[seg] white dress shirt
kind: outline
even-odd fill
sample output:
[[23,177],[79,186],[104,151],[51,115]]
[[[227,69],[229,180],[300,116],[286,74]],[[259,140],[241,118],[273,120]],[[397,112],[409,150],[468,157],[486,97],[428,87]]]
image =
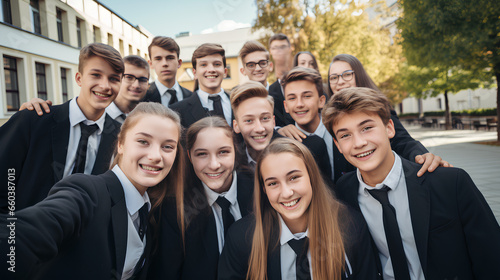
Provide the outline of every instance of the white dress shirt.
[[124,266],[122,274],[122,279],[127,279],[133,276],[134,270],[138,262],[142,255],[146,245],[146,235],[144,235],[143,240],[140,240],[138,229],[140,225],[139,211],[146,202],[148,205],[148,212],[151,207],[150,199],[146,191],[143,196],[139,192],[125,175],[118,165],[115,165],[112,170],[118,178],[123,188],[128,215],[127,242],[126,254]]
[[113,119],[121,124],[123,124],[123,123],[125,119],[122,115],[126,116],[129,114],[126,114],[119,109],[117,105],[113,102],[107,107],[106,106],[105,112]]
[[101,117],[96,121],[88,120],[83,113],[77,103],[77,98],[71,100],[69,106],[69,110],[70,130],[66,160],[64,168],[63,178],[71,175],[75,164],[76,156],[81,134],[80,122],[84,122],[84,124],[89,125],[97,124],[98,128],[93,134],[89,136],[87,147],[85,169],[84,174],[91,174],[96,159],[102,132],[103,132],[106,113],[103,113]]
[[[216,94],[212,94],[213,95],[219,95],[221,98],[221,104],[223,109],[224,117],[229,125],[230,126],[232,127],[232,111],[229,97],[226,94],[222,88],[220,92]],[[197,92],[201,103],[203,107],[208,109],[210,111],[214,110],[213,109],[213,101],[208,98],[211,94],[208,93],[203,91],[200,88]]]
[[[155,84],[157,88],[161,98],[161,102],[164,106],[168,107],[171,97],[170,93],[166,93],[169,88],[164,85],[159,81],[155,79]],[[182,100],[183,100],[183,94],[180,86],[176,80],[175,83],[173,87],[172,87],[176,92],[176,94],[178,102]]]
[[221,253],[224,245],[224,228],[222,214],[222,210],[220,206],[216,203],[215,203],[218,197],[221,196],[225,197],[230,203],[230,212],[233,216],[235,221],[241,219],[242,217],[237,199],[237,175],[236,171],[233,171],[233,180],[229,189],[227,192],[220,193],[220,194],[210,189],[206,184],[202,182],[204,188],[208,203],[211,207],[213,211],[215,219],[216,225],[218,243],[219,253]]
[[396,216],[408,264],[410,275],[412,280],[418,279],[419,280],[425,279],[423,273],[419,258],[412,227],[406,181],[400,157],[394,151],[395,160],[394,165],[389,173],[382,183],[378,184],[373,188],[364,183],[358,168],[357,173],[359,182],[358,197],[359,205],[363,215],[369,227],[370,232],[377,247],[379,254],[383,270],[383,279],[394,279],[394,274],[383,223],[383,216],[382,205],[374,198],[370,194],[367,190],[380,189],[387,185],[392,190],[388,192],[388,197],[389,201],[396,211]]
[[[288,241],[292,239],[298,240],[303,238],[308,237],[308,231],[294,234],[291,232],[285,223],[280,214],[278,214],[281,226],[280,247],[281,278],[282,279],[296,280],[296,254],[294,250],[289,246]],[[308,249],[307,255],[311,276],[312,280],[312,265],[310,249]]]

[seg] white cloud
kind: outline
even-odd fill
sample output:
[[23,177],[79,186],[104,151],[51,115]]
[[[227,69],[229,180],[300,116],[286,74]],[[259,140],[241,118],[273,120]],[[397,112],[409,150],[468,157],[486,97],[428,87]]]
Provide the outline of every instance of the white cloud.
[[205,29],[201,31],[201,34],[207,34],[215,32],[214,31],[214,29],[212,28],[207,28],[209,29]]
[[223,20],[216,26],[217,31],[228,31],[240,28],[248,27],[252,26],[248,23],[238,23],[232,20]]

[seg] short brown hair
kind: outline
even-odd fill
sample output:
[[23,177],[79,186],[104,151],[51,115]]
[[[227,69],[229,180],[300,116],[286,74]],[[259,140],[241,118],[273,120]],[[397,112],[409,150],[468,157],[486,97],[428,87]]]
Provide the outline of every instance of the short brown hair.
[[310,82],[314,84],[317,90],[320,97],[323,95],[323,84],[321,76],[318,71],[309,68],[299,67],[295,67],[287,73],[286,73],[281,81],[282,86],[284,91],[287,85],[292,82],[305,80]]
[[231,93],[230,98],[231,106],[234,113],[236,113],[238,106],[244,101],[251,98],[255,97],[266,98],[270,104],[273,109],[274,107],[274,101],[273,97],[269,95],[267,90],[261,83],[253,81],[249,81],[245,83],[234,88]]
[[99,57],[105,60],[111,67],[116,73],[123,74],[124,72],[124,63],[122,58],[120,54],[117,50],[110,46],[105,44],[99,43],[92,43],[87,45],[80,50],[78,70],[81,73],[83,73],[83,69],[86,63],[90,58],[95,57]]
[[206,43],[201,45],[193,52],[192,59],[192,64],[194,69],[196,69],[196,60],[203,57],[211,55],[219,54],[222,56],[224,68],[226,67],[226,63],[225,50],[223,49],[221,45],[212,43]]
[[337,124],[340,118],[347,114],[354,113],[366,113],[377,114],[385,125],[389,122],[391,115],[390,111],[391,107],[389,100],[383,93],[369,88],[357,87],[353,87],[344,89],[333,95],[324,107],[322,111],[322,120],[329,133],[336,139],[333,129],[333,125]]
[[276,40],[285,40],[287,41],[289,46],[291,45],[290,42],[289,38],[285,34],[281,33],[279,33],[271,36],[268,43],[269,49],[271,44],[271,43]]
[[152,55],[151,50],[153,46],[157,46],[171,52],[175,52],[177,55],[177,59],[179,59],[180,53],[180,49],[179,45],[175,42],[175,40],[169,37],[161,36],[158,36],[154,37],[151,43],[148,48],[149,58],[152,59]]
[[243,45],[243,46],[239,53],[239,57],[244,65],[244,61],[245,57],[251,53],[260,51],[266,53],[266,58],[269,59],[269,53],[267,49],[260,42],[254,40],[248,41]]
[[128,55],[123,58],[124,62],[124,63],[129,64],[135,66],[139,68],[146,69],[148,72],[148,76],[149,74],[149,65],[147,61],[143,58],[137,55]]

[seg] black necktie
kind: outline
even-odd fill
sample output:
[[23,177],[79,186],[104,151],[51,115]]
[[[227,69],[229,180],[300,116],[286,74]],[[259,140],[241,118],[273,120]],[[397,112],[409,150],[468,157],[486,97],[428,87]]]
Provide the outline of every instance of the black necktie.
[[225,197],[221,196],[219,196],[216,201],[216,202],[221,208],[224,227],[224,235],[226,235],[227,231],[229,228],[234,222],[235,221],[233,216],[230,212],[230,203]]
[[308,248],[308,237],[303,238],[298,240],[292,239],[288,241],[289,246],[293,249],[296,254],[296,280],[311,280],[310,272],[309,263],[307,256]]
[[145,233],[146,233],[148,221],[148,205],[149,204],[145,203],[144,204],[139,210],[139,216],[140,222],[138,230],[138,233],[141,240],[142,242]]
[[167,92],[168,93],[172,96],[171,97],[169,101],[168,105],[171,105],[177,102],[178,102],[177,96],[176,94],[176,90],[174,89],[168,89]]
[[75,162],[74,168],[72,172],[72,174],[77,173],[84,173],[85,169],[86,157],[88,141],[89,136],[95,132],[98,128],[99,127],[95,124],[91,125],[87,125],[80,121],[81,135],[78,145]]
[[396,212],[393,206],[389,202],[388,197],[388,193],[391,189],[385,186],[381,189],[368,190],[369,192],[375,199],[381,203],[383,211],[383,222],[389,251],[393,268],[395,279],[410,279],[409,271],[406,257],[396,217]]
[[224,115],[222,106],[221,99],[220,95],[210,95],[208,98],[213,101],[213,109],[214,110],[210,111],[210,115],[215,116],[220,116],[224,118]]

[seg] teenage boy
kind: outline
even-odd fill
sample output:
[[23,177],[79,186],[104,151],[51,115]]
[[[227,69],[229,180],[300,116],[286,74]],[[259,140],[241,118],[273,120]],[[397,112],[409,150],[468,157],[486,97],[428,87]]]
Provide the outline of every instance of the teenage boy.
[[[231,94],[231,105],[234,113],[233,128],[236,134],[242,134],[238,145],[241,152],[245,154],[244,159],[238,160],[243,166],[247,165],[253,172],[257,160],[260,154],[275,137],[281,137],[274,129],[275,125],[273,111],[273,98],[269,96],[265,88],[261,83],[250,81],[235,88]],[[326,178],[331,177],[329,163],[325,145],[321,138],[313,135],[305,138],[303,142],[311,151]]]
[[7,123],[0,127],[0,162],[1,178],[6,184],[0,189],[0,212],[7,212],[8,206],[8,197],[12,197],[15,189],[15,211],[33,205],[46,197],[50,188],[61,179],[74,173],[100,174],[108,170],[116,138],[120,125],[105,113],[105,109],[115,98],[119,91],[124,67],[123,61],[118,51],[108,45],[93,43],[82,48],[80,52],[78,71],[75,78],[77,83],[81,88],[79,96],[61,105],[53,106],[49,113],[39,116],[33,111],[25,110],[18,112],[10,118]]
[[400,157],[391,150],[390,140],[395,134],[394,124],[390,118],[390,103],[384,95],[371,89],[363,88],[348,88],[333,96],[323,110],[323,122],[335,140],[335,144],[345,157],[357,170],[343,176],[338,182],[336,190],[337,197],[348,203],[362,213],[369,227],[370,232],[377,247],[384,279],[496,279],[500,273],[500,228],[489,206],[469,176],[464,170],[456,168],[438,168],[432,173],[425,173],[421,178],[416,175],[421,166]]
[[273,67],[273,63],[269,61],[269,53],[265,47],[257,41],[253,40],[245,43],[239,53],[240,58],[243,66],[240,70],[241,73],[249,78],[249,80],[259,82],[263,84],[266,88],[266,90],[269,90],[269,85],[267,81],[268,76]]
[[[121,124],[123,123],[126,117],[137,105],[144,97],[148,88],[149,72],[149,65],[147,61],[141,57],[136,55],[130,55],[123,58],[124,62],[124,72],[121,85],[120,90],[114,101],[105,109],[106,113],[113,119]],[[49,114],[52,103],[49,99],[45,101],[39,98],[33,98],[33,99],[21,105],[20,111],[24,109],[32,110],[36,110],[38,115],[43,115],[43,111]]]
[[[294,121],[295,126],[285,126],[278,131],[283,135],[297,139],[299,136],[290,136],[297,132],[307,135],[313,134],[322,138],[326,144],[332,170],[332,180],[335,182],[344,174],[355,169],[352,165],[348,163],[333,143],[333,139],[321,121],[321,117],[320,112],[324,105],[326,98],[323,93],[323,88],[321,76],[318,72],[312,69],[299,67],[295,67],[284,77],[282,83],[285,93],[285,100],[284,104],[286,112],[290,114]],[[438,165],[449,166],[449,164],[438,156],[428,153],[425,149],[420,152],[424,160],[421,170],[421,172],[432,172]],[[413,139],[401,138],[396,136],[391,142],[394,147],[397,147],[396,152],[407,159],[411,159],[416,152],[405,147],[412,144]]]
[[148,48],[149,56],[149,63],[157,75],[158,79],[151,83],[148,90],[144,101],[161,103],[167,107],[192,95],[192,92],[179,85],[176,79],[177,70],[182,66],[182,61],[179,57],[180,53],[180,49],[177,43],[171,37],[157,36],[152,41]]
[[213,115],[218,115],[224,118],[232,126],[232,115],[231,106],[228,94],[220,87],[223,80],[227,75],[225,51],[220,44],[205,43],[199,46],[193,53],[192,59],[193,71],[194,76],[198,83],[199,87],[191,96],[178,103],[171,105],[171,108],[179,112],[181,119],[181,123],[186,129],[195,122],[205,117]]
[[275,102],[274,109],[275,115],[277,116],[276,123],[277,126],[282,127],[294,123],[292,118],[284,109],[283,103],[284,99],[283,90],[281,86],[281,80],[284,74],[291,69],[292,51],[291,45],[289,39],[286,35],[280,33],[272,36],[269,40],[269,47],[272,58],[274,62],[276,81],[269,88],[269,94],[273,97]]

